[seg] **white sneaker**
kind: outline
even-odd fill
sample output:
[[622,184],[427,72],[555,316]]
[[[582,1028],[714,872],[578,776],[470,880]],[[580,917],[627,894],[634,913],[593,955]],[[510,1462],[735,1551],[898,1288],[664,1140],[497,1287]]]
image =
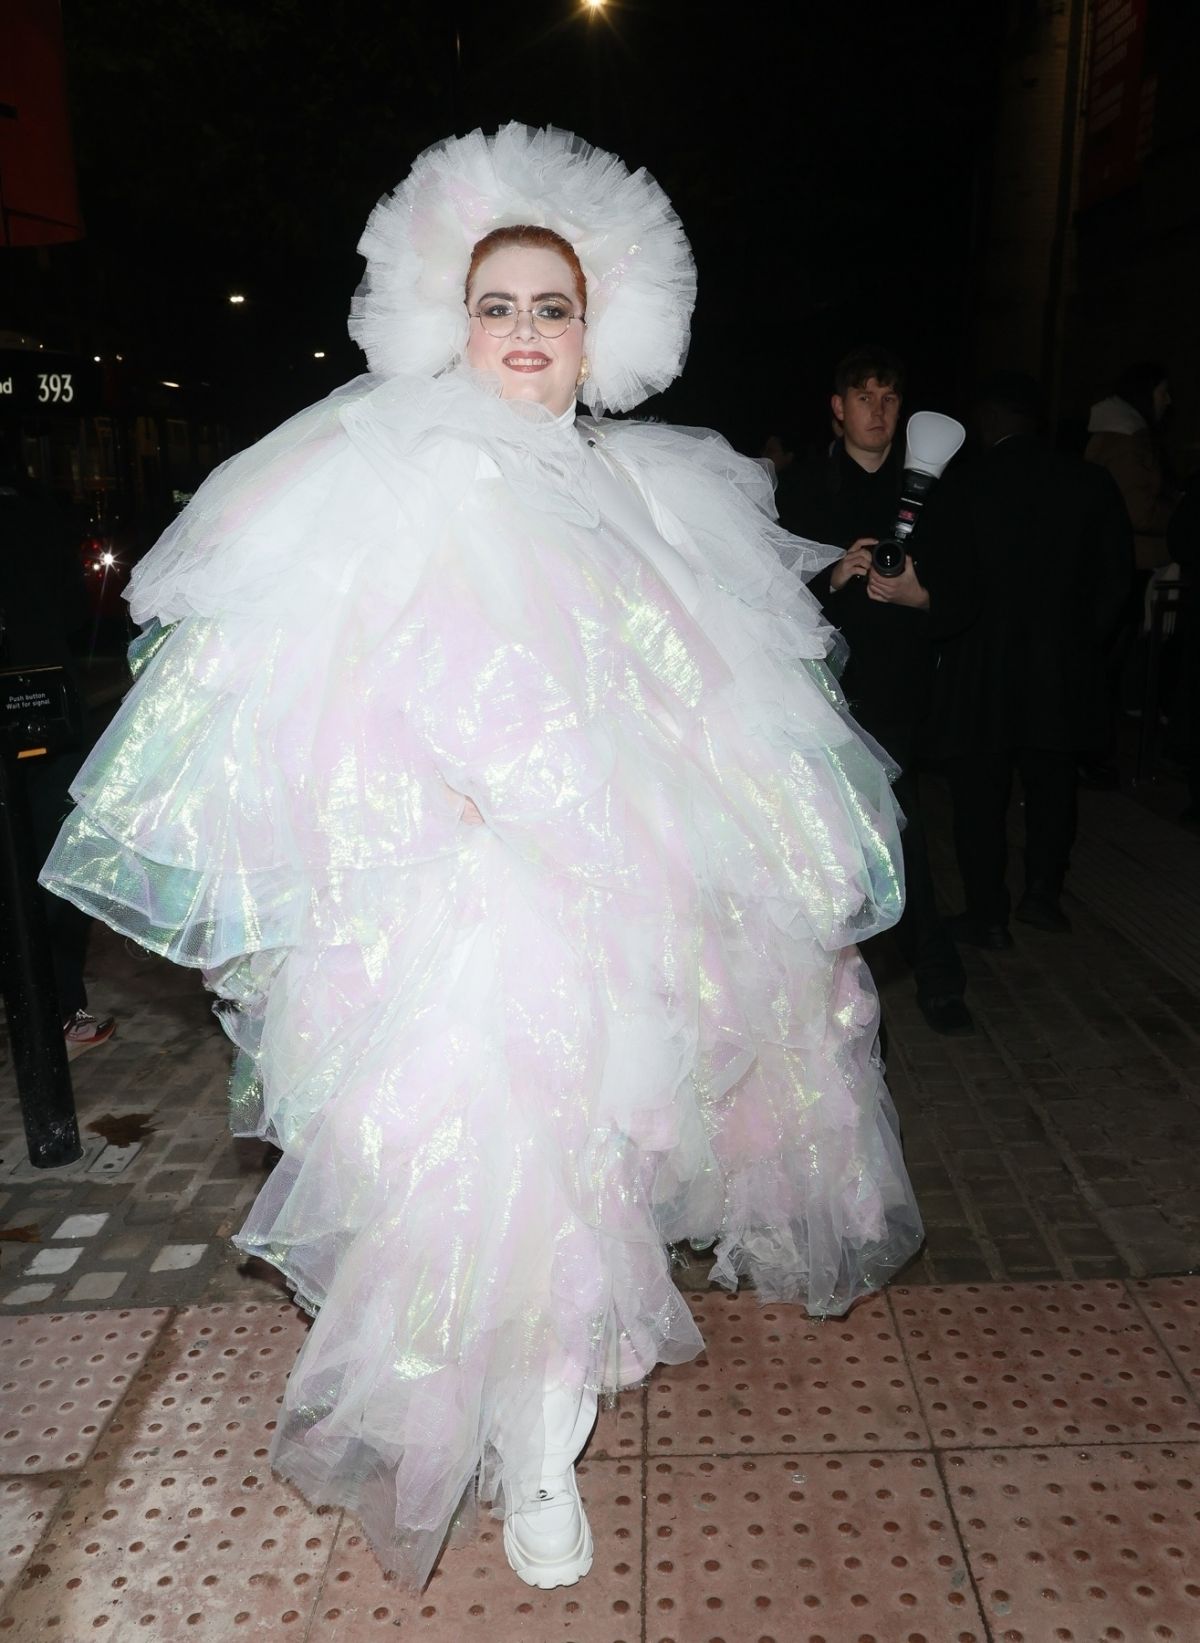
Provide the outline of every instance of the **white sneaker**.
[[592,1534],[579,1494],[573,1465],[561,1478],[544,1480],[541,1488],[506,1517],[503,1532],[504,1549],[511,1566],[522,1582],[545,1590],[573,1584],[590,1572],[594,1553]]

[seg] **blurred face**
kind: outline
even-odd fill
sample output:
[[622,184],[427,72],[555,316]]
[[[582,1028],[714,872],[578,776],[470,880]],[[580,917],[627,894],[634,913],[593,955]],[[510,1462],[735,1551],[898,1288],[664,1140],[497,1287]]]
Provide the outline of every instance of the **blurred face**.
[[833,395],[831,401],[834,416],[842,425],[847,449],[885,457],[894,439],[901,405],[901,396],[894,387],[881,384],[872,376],[863,386],[851,386],[845,396]]
[[[583,302],[568,265],[558,252],[543,248],[513,246],[497,249],[480,264],[467,297],[471,317],[466,359],[477,370],[494,372],[500,380],[502,397],[541,403],[556,415],[565,412],[575,400],[586,333],[582,320]],[[500,337],[489,334],[477,315],[501,315],[506,304],[520,309],[511,335]],[[534,324],[534,317],[558,323],[567,312],[574,317],[558,337],[540,336]]]
[[766,440],[763,447],[763,455],[770,460],[778,474],[791,467],[794,461],[794,452],[788,448],[779,436],[772,434]]

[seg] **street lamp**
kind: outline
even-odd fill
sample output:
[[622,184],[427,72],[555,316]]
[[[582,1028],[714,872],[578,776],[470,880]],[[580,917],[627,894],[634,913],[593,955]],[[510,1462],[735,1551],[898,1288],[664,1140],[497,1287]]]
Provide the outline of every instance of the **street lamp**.
[[246,300],[244,294],[230,294],[228,300],[231,305],[238,306],[243,305]]

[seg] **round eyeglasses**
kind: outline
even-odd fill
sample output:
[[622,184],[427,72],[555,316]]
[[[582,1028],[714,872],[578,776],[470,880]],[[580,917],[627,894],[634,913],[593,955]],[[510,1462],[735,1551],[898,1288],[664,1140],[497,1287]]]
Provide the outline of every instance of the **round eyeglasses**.
[[566,303],[556,299],[543,300],[530,309],[519,308],[513,301],[497,298],[483,299],[472,313],[488,335],[498,338],[508,337],[515,331],[522,313],[529,313],[534,331],[543,338],[554,339],[563,336],[573,321],[585,322],[584,315],[576,315]]

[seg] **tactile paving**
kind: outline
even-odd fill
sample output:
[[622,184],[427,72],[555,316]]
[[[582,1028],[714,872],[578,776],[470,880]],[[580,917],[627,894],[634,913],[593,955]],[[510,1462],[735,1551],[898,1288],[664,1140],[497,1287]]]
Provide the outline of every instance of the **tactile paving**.
[[0,1473],[40,1473],[81,1466],[94,1449],[98,1439],[168,1320],[169,1309],[157,1308],[2,1317],[0,1325]]
[[1200,1413],[1165,1351],[1122,1283],[1106,1282],[912,1288],[893,1291],[892,1302],[935,1446],[1038,1444],[1200,1438]]
[[885,1303],[880,1298],[864,1302],[844,1318],[822,1322],[811,1319],[798,1308],[758,1304],[752,1296],[727,1297],[711,1294],[692,1297],[692,1310],[707,1346],[700,1358],[653,1376],[648,1389],[648,1450],[650,1454],[758,1453],[922,1447],[930,1442],[912,1381]]
[[1131,1282],[1130,1287],[1159,1338],[1196,1397],[1200,1399],[1200,1277],[1163,1277]]
[[1146,1445],[1046,1451],[1035,1449],[949,1452],[943,1457],[948,1486],[976,1584],[996,1643],[1194,1643],[1200,1636],[1200,1588],[1196,1568],[1197,1509],[1200,1504],[1200,1453],[1194,1445]]
[[301,1643],[341,1518],[336,1511],[315,1512],[268,1471],[267,1452],[284,1383],[303,1337],[305,1324],[290,1305],[243,1304],[182,1311],[164,1331],[7,1606],[0,1636],[77,1643],[84,1637],[147,1638],[156,1643],[227,1643],[241,1636],[266,1635]]
[[351,1513],[315,1512],[269,1473],[266,1456],[281,1392],[307,1326],[288,1303],[210,1305],[178,1314],[101,1312],[3,1320],[9,1346],[5,1383],[39,1413],[64,1401],[62,1377],[79,1368],[89,1397],[110,1403],[84,1451],[65,1449],[76,1478],[15,1476],[0,1487],[0,1643],[78,1643],[93,1635],[165,1643],[223,1643],[261,1634],[301,1643],[349,1643],[404,1634],[440,1643],[878,1643],[1198,1643],[1200,1580],[1183,1576],[1200,1521],[1200,1415],[1191,1385],[1198,1349],[1194,1283],[1161,1279],[1138,1285],[1094,1282],[896,1290],[837,1321],[818,1325],[794,1309],[708,1293],[691,1298],[708,1350],[691,1364],[661,1370],[603,1414],[578,1475],[597,1541],[594,1571],[578,1585],[543,1594],[520,1584],[505,1563],[499,1525],[485,1518],[478,1539],[449,1553],[419,1598],[383,1576]]
[[446,1552],[425,1591],[417,1597],[384,1578],[351,1513],[345,1516],[306,1643],[349,1643],[400,1636],[428,1643],[579,1643],[641,1643],[642,1464],[640,1455],[635,1461],[583,1461],[577,1469],[580,1491],[595,1537],[595,1560],[589,1576],[572,1586],[544,1592],[524,1585],[509,1568],[503,1550],[501,1524],[483,1515],[476,1542]]
[[621,1391],[612,1407],[601,1407],[595,1428],[583,1454],[589,1460],[625,1460],[640,1456],[644,1450],[647,1394],[644,1385]]
[[646,1643],[984,1643],[985,1633],[934,1459],[929,1454],[875,1454],[650,1458],[647,1473]]
[[34,1555],[58,1504],[64,1487],[63,1480],[38,1477],[7,1478],[0,1486],[0,1606]]

